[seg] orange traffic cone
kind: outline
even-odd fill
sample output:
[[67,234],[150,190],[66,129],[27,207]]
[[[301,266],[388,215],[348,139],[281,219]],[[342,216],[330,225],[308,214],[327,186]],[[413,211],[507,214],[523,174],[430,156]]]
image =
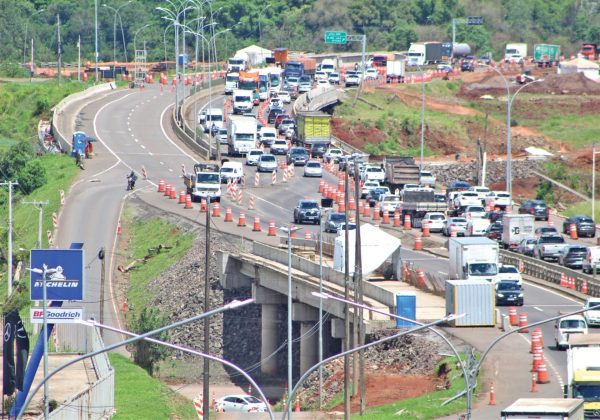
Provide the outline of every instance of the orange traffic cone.
[[213,204],[213,208],[212,217],[220,217],[220,206],[218,202]]
[[511,326],[515,326],[518,325],[517,315],[517,311],[516,307],[510,307],[509,310],[509,321]]
[[254,218],[253,231],[256,232],[260,232],[261,230],[261,226],[260,217],[256,216]]
[[268,236],[276,236],[276,231],[275,222],[271,220],[270,222],[269,220],[268,231]]
[[181,190],[179,194],[179,198],[178,203],[181,204],[185,204],[186,198],[186,192],[185,190]]
[[429,221],[423,221],[422,228],[422,236],[425,237],[429,237],[430,235]]
[[422,250],[422,242],[421,235],[417,234],[415,238],[414,246],[414,250]]
[[543,362],[539,365],[537,379],[537,383],[542,384],[546,384],[550,382],[548,375],[547,368],[545,362]]
[[185,204],[184,209],[191,209],[193,208],[192,203],[191,195],[189,194],[187,194],[185,198]]
[[[520,312],[519,315],[519,322],[518,326],[520,327],[524,327],[528,324],[527,317],[527,313],[525,312]],[[520,328],[518,332],[521,333],[527,333],[529,329],[525,328]]]
[[225,219],[223,220],[226,222],[232,222],[232,210],[230,206],[226,207]]
[[490,389],[489,404],[490,405],[496,405],[495,397],[494,386],[492,382]]
[[207,212],[207,209],[208,207],[206,199],[203,198],[201,199],[200,212]]
[[571,223],[569,227],[570,238],[573,239],[578,239],[577,229],[575,224]]
[[239,227],[245,227],[246,225],[246,219],[245,214],[244,212],[240,212],[238,224]]
[[298,394],[296,397],[295,407],[294,411],[296,412],[300,412],[301,411],[300,406],[300,399]]
[[411,217],[408,213],[407,215],[406,213],[404,221],[404,225],[403,229],[406,230],[410,230],[412,226],[411,225]]

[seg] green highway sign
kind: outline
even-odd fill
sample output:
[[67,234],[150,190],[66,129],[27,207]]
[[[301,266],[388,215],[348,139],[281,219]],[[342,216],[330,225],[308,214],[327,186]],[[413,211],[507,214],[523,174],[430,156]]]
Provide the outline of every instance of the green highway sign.
[[483,17],[479,16],[470,16],[468,17],[467,18],[467,25],[483,25],[484,21]]
[[325,33],[325,43],[338,44],[346,44],[347,42],[347,32],[328,31],[326,32]]

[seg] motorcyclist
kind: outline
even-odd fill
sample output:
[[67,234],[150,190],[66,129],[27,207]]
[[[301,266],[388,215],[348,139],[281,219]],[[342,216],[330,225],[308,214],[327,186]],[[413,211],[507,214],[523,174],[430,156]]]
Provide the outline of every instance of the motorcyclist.
[[82,169],[84,169],[84,158],[83,153],[79,150],[78,149],[75,153],[75,161],[76,165]]
[[137,175],[136,175],[134,170],[130,170],[132,171],[126,176],[127,180],[127,190],[133,190],[135,186],[135,183],[137,179]]
[[211,128],[211,133],[213,137],[217,135],[218,129],[215,123],[213,121]]

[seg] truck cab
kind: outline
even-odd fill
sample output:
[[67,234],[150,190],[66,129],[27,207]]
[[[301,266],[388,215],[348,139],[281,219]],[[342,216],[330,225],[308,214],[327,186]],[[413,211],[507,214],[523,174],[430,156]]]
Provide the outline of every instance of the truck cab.
[[233,91],[233,110],[234,114],[241,114],[251,112],[253,108],[253,92],[248,90],[243,90],[237,89]]
[[226,95],[228,94],[232,94],[234,90],[238,87],[239,79],[239,73],[235,72],[229,72],[231,73],[227,73],[225,81],[225,89],[224,91]]
[[203,120],[201,124],[205,133],[210,133],[213,123],[218,129],[223,128],[224,124],[224,119],[223,110],[219,108],[209,108],[204,111],[204,116]]
[[[576,334],[588,334],[588,327],[587,323],[582,315],[577,314],[575,315],[566,316],[557,320],[555,324],[555,344],[557,349],[563,349],[567,347],[569,343],[569,336]],[[599,374],[599,380],[600,378],[600,371]]]
[[194,165],[193,173],[185,174],[183,177],[187,190],[187,194],[190,194],[192,201],[198,202],[204,199],[208,202],[220,202],[221,196],[221,178],[218,164],[210,163],[198,163]]

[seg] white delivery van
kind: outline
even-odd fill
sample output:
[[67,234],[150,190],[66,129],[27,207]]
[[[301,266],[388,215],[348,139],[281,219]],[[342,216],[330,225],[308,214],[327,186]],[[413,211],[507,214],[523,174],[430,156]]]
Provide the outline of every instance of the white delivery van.
[[221,182],[225,183],[229,180],[230,181],[237,180],[240,184],[244,179],[244,175],[243,166],[242,162],[236,161],[227,161],[222,164],[220,173],[221,175]]
[[557,349],[562,349],[567,347],[569,342],[569,335],[576,334],[588,334],[588,326],[583,316],[578,314],[574,315],[566,316],[557,320],[555,324],[555,344]]
[[228,121],[228,156],[244,156],[251,150],[256,148],[257,130],[257,122],[256,118],[244,116],[232,115]]
[[253,93],[251,90],[247,90],[235,89],[233,92],[233,110],[234,114],[242,114],[252,112],[253,108]]
[[592,273],[595,271],[597,272],[600,267],[600,246],[594,246],[589,248],[588,246],[586,256],[584,260],[582,265],[582,269],[584,273]]
[[227,96],[227,94],[232,94],[235,89],[237,89],[239,81],[239,73],[235,72],[229,72],[231,73],[227,73],[225,81],[225,88],[224,92]]
[[210,108],[203,111],[204,112],[204,116],[203,120],[201,124],[205,133],[209,133],[213,124],[219,129],[224,128],[224,118],[223,109],[217,108]]

